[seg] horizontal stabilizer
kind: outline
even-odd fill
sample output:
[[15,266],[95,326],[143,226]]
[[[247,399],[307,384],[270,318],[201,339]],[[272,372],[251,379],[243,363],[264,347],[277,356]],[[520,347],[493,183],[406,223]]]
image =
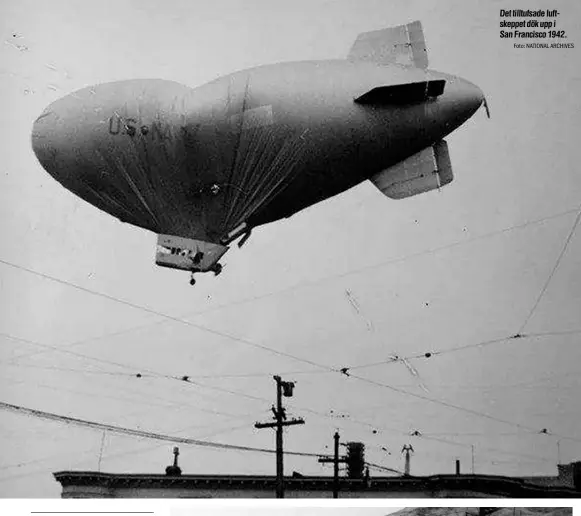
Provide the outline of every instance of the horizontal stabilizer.
[[355,61],[369,61],[381,64],[398,64],[414,66],[420,68],[428,68],[428,56],[421,22],[416,21],[411,23],[399,26],[363,33],[358,36],[349,53],[348,60]]
[[370,181],[385,195],[393,199],[402,199],[440,188],[453,180],[453,174],[447,144],[444,139],[432,146],[426,148],[403,161],[375,175]]
[[354,100],[360,104],[374,104],[378,105],[385,104],[402,104],[420,102],[443,94],[446,80],[441,79],[437,80],[375,87]]

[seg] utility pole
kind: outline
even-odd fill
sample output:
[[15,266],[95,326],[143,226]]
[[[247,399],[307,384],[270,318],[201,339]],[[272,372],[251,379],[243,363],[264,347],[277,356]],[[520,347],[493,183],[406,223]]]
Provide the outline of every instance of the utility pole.
[[339,457],[339,442],[340,436],[338,432],[335,432],[334,437],[334,458],[325,457],[319,458],[318,461],[320,463],[333,463],[334,467],[333,488],[333,498],[338,498],[339,488],[339,464],[346,462],[346,457]]
[[471,449],[472,467],[472,474],[475,474],[475,450],[474,445],[471,445]]
[[273,405],[272,410],[275,422],[263,423],[255,423],[255,428],[261,429],[264,428],[276,428],[276,474],[277,478],[276,493],[276,498],[284,498],[284,476],[283,453],[283,428],[286,426],[304,424],[304,420],[301,418],[289,420],[287,422],[286,411],[282,404],[282,397],[292,397],[295,383],[291,382],[285,382],[278,376],[273,376],[277,386],[276,409]]

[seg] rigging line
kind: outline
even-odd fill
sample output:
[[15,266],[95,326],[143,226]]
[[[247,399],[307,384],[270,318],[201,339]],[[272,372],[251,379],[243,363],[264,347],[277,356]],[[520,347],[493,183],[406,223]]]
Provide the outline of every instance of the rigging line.
[[[471,243],[478,240],[489,238],[496,235],[538,224],[577,212],[576,208],[545,217],[474,237],[439,247],[426,250],[398,258],[388,260],[375,265],[363,267],[362,269],[355,269],[350,272],[342,273],[338,276],[333,275],[314,280],[297,283],[288,287],[236,301],[227,302],[207,309],[190,312],[180,315],[179,319],[212,313],[230,307],[249,303],[300,289],[304,287],[313,286],[336,278],[359,273],[370,268],[386,266],[398,263],[424,255],[436,253],[447,249]],[[66,346],[72,347],[96,340],[104,339],[112,336],[116,336],[156,325],[166,324],[169,320],[161,314],[154,314],[163,319],[154,322],[74,342]],[[50,352],[48,350],[27,354],[22,354],[15,358],[24,358]]]
[[236,342],[277,355],[324,369],[333,370],[332,368],[317,363],[307,359],[295,356],[289,353],[271,348],[265,345],[253,342],[243,338],[234,336],[221,331],[206,327],[181,318],[162,313],[141,305],[128,301],[72,283],[13,263],[6,260],[0,259],[0,263],[13,268],[24,271],[54,282],[65,285],[95,296],[110,300],[123,305],[173,321],[193,327],[205,332],[228,339],[232,341]]
[[[106,430],[114,433],[174,443],[178,443],[220,449],[275,454],[277,450],[246,446],[182,437],[173,436],[141,430],[102,423],[66,416],[6,403],[0,401],[0,409],[17,413],[32,417],[73,425],[86,427],[99,430]],[[321,454],[302,452],[285,451],[287,455],[310,457],[320,457]]]
[[549,286],[567,250],[578,225],[581,219],[581,205],[577,210],[577,215],[569,233],[559,254],[556,261],[535,302],[520,328],[518,333],[522,333],[537,309]]

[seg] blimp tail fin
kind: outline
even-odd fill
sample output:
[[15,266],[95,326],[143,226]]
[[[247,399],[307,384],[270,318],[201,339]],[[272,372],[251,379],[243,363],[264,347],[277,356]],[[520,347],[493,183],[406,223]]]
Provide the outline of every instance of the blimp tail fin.
[[381,64],[398,64],[415,66],[419,68],[428,68],[427,50],[421,22],[415,21],[408,24],[359,34],[348,55],[348,61],[369,61]]
[[401,162],[384,170],[371,178],[371,182],[385,195],[393,199],[402,199],[440,188],[453,180],[453,174],[447,144],[443,139],[441,141],[421,151]]

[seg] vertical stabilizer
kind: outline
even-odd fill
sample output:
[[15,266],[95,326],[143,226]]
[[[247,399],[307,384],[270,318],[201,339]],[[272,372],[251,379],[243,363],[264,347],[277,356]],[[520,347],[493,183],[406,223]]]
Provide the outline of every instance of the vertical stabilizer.
[[363,33],[358,36],[349,53],[348,60],[355,61],[359,60],[375,62],[381,64],[398,64],[414,66],[420,68],[428,68],[428,57],[421,21],[415,21],[411,23],[399,26]]

